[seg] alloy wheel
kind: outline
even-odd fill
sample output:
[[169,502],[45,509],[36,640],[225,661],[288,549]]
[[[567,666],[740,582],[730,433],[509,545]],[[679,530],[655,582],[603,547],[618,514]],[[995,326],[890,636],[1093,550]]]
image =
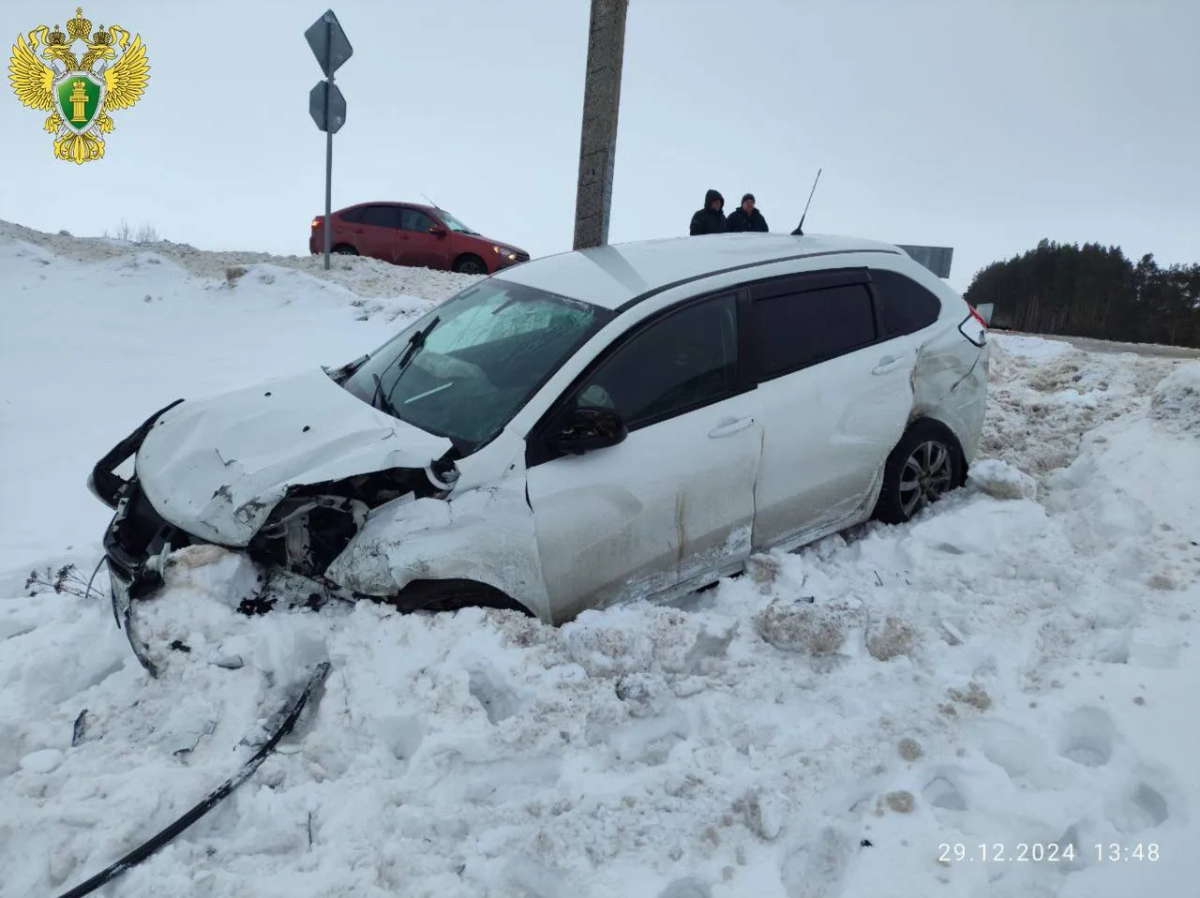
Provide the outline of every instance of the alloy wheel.
[[949,448],[940,442],[926,441],[916,447],[904,464],[899,483],[899,502],[905,517],[910,517],[919,510],[938,500],[953,487],[953,465]]

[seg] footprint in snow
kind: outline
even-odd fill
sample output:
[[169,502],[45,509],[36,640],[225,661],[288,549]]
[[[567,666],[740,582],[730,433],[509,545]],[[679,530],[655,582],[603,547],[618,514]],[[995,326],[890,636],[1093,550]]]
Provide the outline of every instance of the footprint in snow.
[[781,880],[788,898],[840,898],[843,894],[850,861],[859,847],[859,841],[850,837],[846,832],[832,826],[826,826],[812,842],[801,845],[786,856],[781,866]]
[[499,673],[481,666],[470,670],[468,687],[471,695],[477,699],[485,711],[490,723],[496,724],[516,714],[521,708],[520,698],[504,681]]
[[1067,716],[1058,746],[1058,752],[1063,757],[1085,766],[1098,768],[1107,765],[1113,756],[1116,727],[1108,713],[1099,708],[1085,707],[1076,710]]

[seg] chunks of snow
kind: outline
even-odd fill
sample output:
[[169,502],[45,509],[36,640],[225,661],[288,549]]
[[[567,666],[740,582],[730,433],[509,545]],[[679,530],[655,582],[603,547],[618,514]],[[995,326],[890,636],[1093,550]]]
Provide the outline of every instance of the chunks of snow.
[[1170,432],[1179,433],[1200,437],[1200,361],[1180,363],[1173,372],[1157,384],[1151,396],[1150,415]]
[[968,473],[968,483],[996,499],[1035,499],[1037,494],[1037,483],[1035,479],[1014,467],[997,459],[983,459],[972,465]]

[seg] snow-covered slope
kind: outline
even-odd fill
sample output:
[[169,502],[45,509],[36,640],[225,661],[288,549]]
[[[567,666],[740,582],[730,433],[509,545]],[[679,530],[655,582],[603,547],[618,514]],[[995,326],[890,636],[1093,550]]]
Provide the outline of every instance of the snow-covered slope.
[[150,618],[157,638],[185,643],[154,682],[139,668],[103,600],[23,584],[30,568],[95,567],[107,512],[83,487],[89,465],[156,407],[304,366],[348,360],[384,340],[405,316],[460,289],[463,279],[340,258],[328,276],[313,260],[259,259],[56,237],[0,225],[0,597],[0,705],[0,897],[56,894],[86,878],[178,816],[236,768],[292,684],[318,659],[334,665],[322,695],[278,754],[212,814],[110,888],[112,896],[412,896],[876,898],[900,896],[1192,896],[1200,877],[1197,652],[1200,557],[1200,363],[1084,353],[1048,340],[998,339],[984,452],[970,485],[907,527],[870,526],[789,556],[756,558],[751,574],[669,609],[635,605],[585,616],[558,630],[500,611],[401,617],[374,605],[247,618],[228,607],[229,585],[250,574],[238,559],[204,551],[183,556]]

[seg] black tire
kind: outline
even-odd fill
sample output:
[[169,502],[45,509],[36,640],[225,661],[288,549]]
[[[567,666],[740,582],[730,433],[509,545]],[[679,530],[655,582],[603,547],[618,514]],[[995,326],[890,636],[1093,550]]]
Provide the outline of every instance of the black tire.
[[359,255],[356,249],[352,246],[345,244],[340,244],[331,248],[331,254],[347,255],[351,255],[355,256]]
[[447,580],[429,580],[415,581],[407,585],[391,603],[406,612],[421,611],[437,613],[458,611],[469,607],[492,608],[517,611],[532,616],[528,609],[493,587],[476,581],[461,579]]
[[453,271],[464,274],[477,275],[487,275],[487,266],[480,257],[472,254],[464,254],[454,261],[453,267]]
[[920,419],[911,423],[885,463],[883,486],[873,516],[884,523],[897,524],[909,521],[923,509],[962,484],[965,478],[965,464],[961,447],[951,431],[941,423],[928,419]]

